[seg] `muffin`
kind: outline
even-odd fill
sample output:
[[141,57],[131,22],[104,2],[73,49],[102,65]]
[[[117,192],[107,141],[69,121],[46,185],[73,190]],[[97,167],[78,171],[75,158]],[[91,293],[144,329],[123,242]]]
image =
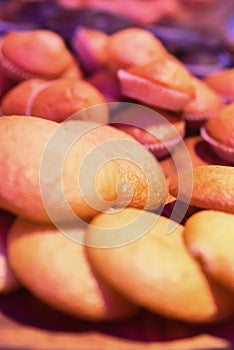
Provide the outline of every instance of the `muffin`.
[[201,135],[205,141],[209,144],[212,149],[217,155],[219,157],[232,164],[234,163],[234,102],[221,111],[218,115],[211,119],[207,121],[207,123],[201,129]]
[[48,84],[45,80],[39,79],[30,79],[22,82],[18,84],[14,87],[6,94],[2,100],[1,108],[3,115],[12,115],[16,114],[21,115],[30,115],[29,111],[31,107],[31,103],[38,92],[45,87],[45,83]]
[[122,130],[132,136],[149,150],[159,159],[161,159],[173,152],[177,144],[181,142],[185,134],[185,122],[176,115],[159,110],[157,111],[139,105],[129,104],[129,107],[116,113],[113,117],[110,117],[110,124]]
[[108,123],[108,111],[105,105],[105,98],[94,86],[83,80],[79,80],[63,79],[61,78],[56,80],[44,82],[37,79],[28,80],[20,83],[6,94],[2,102],[2,113],[5,115],[31,115],[59,122],[61,122],[72,115],[95,105],[103,105],[96,110],[95,109],[91,110],[87,113],[77,114],[77,118],[82,118],[101,123]]
[[186,122],[187,128],[198,129],[209,119],[215,116],[223,107],[223,103],[221,97],[213,90],[203,81],[197,78],[193,77],[192,80],[194,87],[195,91],[195,95],[194,99],[187,103],[183,109],[183,116]]
[[3,37],[0,50],[0,65],[6,75],[15,81],[25,80],[33,78],[38,78],[48,80],[58,78],[64,74],[74,61],[72,56],[65,45],[62,38],[57,34],[51,31],[38,29],[36,30],[21,32],[10,32]]
[[118,72],[118,77],[120,81],[121,89],[123,95],[147,104],[153,106],[177,112],[181,111],[188,102],[194,98],[194,88],[191,76],[183,66],[170,57],[166,59],[162,59],[158,61],[154,61],[140,67],[131,67],[125,70],[121,69]]
[[230,102],[234,101],[234,68],[231,68],[227,69],[221,70],[210,75],[205,79],[206,82],[211,88],[219,93],[225,102]]
[[103,32],[102,31],[84,27],[77,27],[72,37],[71,42],[73,51],[75,52],[84,70],[89,73],[92,73],[102,68],[106,65],[108,58],[106,48],[108,40],[108,35]]
[[96,72],[89,77],[88,76],[87,81],[99,90],[104,96],[106,101],[108,102],[112,102],[123,101],[124,99],[122,95],[121,96],[120,86],[119,82],[116,76],[112,74],[106,69],[103,69]]
[[157,39],[148,31],[144,29],[140,28],[131,27],[117,32],[109,37],[107,44],[108,63],[108,67],[114,72],[121,68],[127,68],[133,66],[142,66],[148,63],[153,60],[159,60],[164,59],[167,55],[167,51],[158,39]]

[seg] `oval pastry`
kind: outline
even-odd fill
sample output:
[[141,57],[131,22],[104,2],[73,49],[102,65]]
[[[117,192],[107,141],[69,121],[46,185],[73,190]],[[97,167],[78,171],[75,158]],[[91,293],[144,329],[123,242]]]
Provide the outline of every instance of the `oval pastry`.
[[[152,213],[130,208],[119,213],[109,214],[101,214],[93,219],[86,237],[86,243],[91,245],[99,239],[99,228],[103,230],[107,236],[120,234],[126,228],[129,235],[136,231],[140,238],[129,244],[119,247],[102,249],[104,248],[87,247],[86,249],[89,260],[94,269],[114,288],[136,303],[152,311],[167,317],[174,318],[189,322],[214,322],[230,316],[234,312],[233,303],[231,295],[215,283],[207,279],[197,262],[190,256],[183,242],[182,234],[184,229],[183,225],[177,225],[173,232],[168,235],[167,228],[170,220]],[[147,222],[149,223],[147,231],[144,229]]]
[[[51,225],[42,225],[17,219],[10,230],[8,240],[9,257],[11,265],[16,274],[20,280],[32,293],[45,302],[57,309],[75,316],[94,321],[119,319],[128,317],[136,313],[137,307],[120,295],[106,284],[96,273],[88,263],[83,246],[70,240],[59,232],[60,231]],[[77,227],[77,230],[84,230],[84,227]]]
[[202,211],[189,218],[185,225],[184,238],[186,244],[190,252],[197,260],[201,265],[205,273],[215,280],[219,282],[230,290],[234,291],[234,272],[233,268],[234,264],[233,250],[234,234],[234,215],[222,212],[206,210],[208,211]]
[[21,217],[36,221],[50,221],[51,214],[55,220],[65,221],[74,213],[83,220],[88,221],[98,212],[113,206],[130,206],[142,208],[144,207],[151,210],[162,206],[165,198],[165,185],[163,173],[159,165],[152,155],[141,145],[125,133],[110,126],[73,119],[60,124],[40,118],[27,116],[7,116],[0,118],[0,151],[0,176],[2,180],[0,184],[0,207],[9,211]]

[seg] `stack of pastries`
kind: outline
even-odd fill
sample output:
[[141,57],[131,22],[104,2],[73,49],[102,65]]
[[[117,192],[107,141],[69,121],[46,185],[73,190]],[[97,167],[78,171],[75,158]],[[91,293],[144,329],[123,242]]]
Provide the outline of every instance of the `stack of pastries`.
[[199,324],[220,322],[234,317],[234,256],[232,250],[234,234],[234,104],[231,99],[231,87],[223,88],[230,70],[203,79],[196,77],[147,30],[139,28],[129,28],[110,35],[92,29],[78,28],[73,37],[71,51],[59,35],[47,30],[38,30],[8,33],[2,38],[0,53],[0,78],[3,83],[1,92],[0,145],[0,254],[2,262],[0,269],[0,292],[5,293],[24,286],[39,299],[56,309],[82,319],[92,321],[113,321],[132,317],[143,308],[161,316],[185,322]]

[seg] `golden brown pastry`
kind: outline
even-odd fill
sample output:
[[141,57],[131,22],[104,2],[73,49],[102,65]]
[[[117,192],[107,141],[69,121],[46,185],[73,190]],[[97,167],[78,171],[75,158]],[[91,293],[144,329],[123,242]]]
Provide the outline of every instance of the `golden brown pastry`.
[[125,133],[110,126],[82,121],[74,119],[61,124],[39,118],[27,116],[7,116],[0,118],[0,152],[0,178],[3,179],[0,184],[0,207],[7,210],[21,217],[36,221],[60,220],[65,221],[77,216],[83,220],[88,221],[98,212],[113,206],[133,206],[150,209],[155,209],[162,206],[165,198],[165,188],[164,177],[159,165],[152,155],[133,139]]
[[185,224],[184,237],[185,242],[190,252],[197,260],[201,265],[205,273],[213,279],[222,284],[233,292],[234,290],[234,272],[233,268],[234,264],[233,248],[234,238],[234,215],[232,214],[216,211],[206,210],[208,211],[202,211],[192,216]]
[[[88,263],[83,246],[69,239],[52,225],[45,225],[27,222],[18,219],[13,225],[9,232],[8,239],[9,259],[12,267],[22,284],[28,288],[32,293],[45,302],[57,309],[78,317],[94,321],[103,320],[111,320],[125,318],[135,314],[138,308],[107,285],[96,273]],[[76,230],[85,230],[82,226]]]
[[169,189],[170,193],[176,198],[179,188],[180,190],[181,196],[185,201],[189,200],[188,191],[191,187],[191,183],[193,187],[190,200],[190,205],[206,209],[218,210],[230,213],[234,213],[234,168],[230,166],[212,165],[205,165],[194,168],[192,172],[188,172],[181,174],[180,181],[180,186],[178,182],[178,178],[173,179],[170,184]]
[[[86,243],[91,246],[86,248],[89,260],[94,269],[109,283],[117,290],[136,303],[152,311],[168,317],[183,320],[189,322],[211,322],[220,320],[233,314],[234,309],[231,295],[218,285],[207,278],[197,262],[190,256],[183,242],[183,226],[178,224],[174,227],[173,232],[169,233],[169,229],[172,222],[168,219],[149,212],[143,212],[137,209],[130,208],[117,213],[99,215],[93,219],[86,238]],[[129,238],[136,239],[132,243],[103,249],[105,242],[110,244],[117,240],[115,236],[124,234]]]

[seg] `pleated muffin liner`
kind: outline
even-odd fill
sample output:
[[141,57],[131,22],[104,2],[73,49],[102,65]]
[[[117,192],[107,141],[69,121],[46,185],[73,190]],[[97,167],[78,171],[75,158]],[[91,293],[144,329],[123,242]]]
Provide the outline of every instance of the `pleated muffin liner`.
[[172,111],[179,112],[191,99],[191,95],[175,90],[171,89],[150,81],[145,78],[134,75],[120,68],[117,73],[120,82],[122,94],[129,97],[146,103],[155,106],[167,109]]
[[40,92],[44,90],[54,82],[54,80],[49,80],[51,81],[46,81],[36,88],[31,94],[29,98],[26,106],[25,113],[26,116],[30,116],[31,115],[31,111],[32,109],[33,103],[35,99],[38,95]]
[[224,145],[217,141],[213,138],[207,134],[205,127],[203,126],[200,130],[201,137],[209,144],[216,155],[220,158],[232,164],[234,164],[234,148]]
[[[47,80],[55,79],[59,77],[59,74],[57,77],[53,76],[53,77],[48,74],[37,74],[31,73],[28,71],[22,68],[11,62],[3,55],[2,50],[2,44],[3,40],[1,40],[0,43],[0,65],[5,75],[10,79],[14,81],[19,81],[33,79],[37,79],[35,78]],[[66,72],[66,71],[69,66],[68,64],[61,73],[61,75]]]
[[27,80],[35,78],[39,77],[19,67],[11,62],[5,57],[4,56],[2,52],[2,44],[3,40],[1,40],[0,43],[0,65],[6,76],[15,81]]
[[171,154],[176,146],[177,145],[182,141],[185,135],[185,131],[184,130],[183,134],[173,139],[164,141],[161,141],[157,143],[145,143],[144,146],[145,147],[150,151],[153,153],[156,158],[161,159],[165,158],[167,156],[171,155]]
[[223,107],[221,107],[214,110],[205,111],[195,112],[190,112],[192,113],[185,112],[182,114],[182,118],[185,120],[186,124],[187,127],[193,129],[199,129],[203,126],[206,121],[216,116],[222,108]]
[[83,32],[82,31],[82,27],[77,29],[76,30],[72,40],[72,45],[73,49],[77,55],[81,62],[84,69],[90,73],[92,73],[99,70],[99,69],[103,68],[104,64],[101,63],[95,56],[95,54],[86,39]]
[[161,160],[162,159],[171,154],[176,145],[180,143],[183,139],[185,135],[185,130],[175,137],[174,138],[163,141],[159,140],[155,135],[155,142],[149,142],[149,143],[141,141],[139,136],[138,139],[124,128],[121,128],[121,125],[116,126],[114,125],[112,126],[119,128],[133,137],[139,142],[148,150],[153,153],[155,157]]

